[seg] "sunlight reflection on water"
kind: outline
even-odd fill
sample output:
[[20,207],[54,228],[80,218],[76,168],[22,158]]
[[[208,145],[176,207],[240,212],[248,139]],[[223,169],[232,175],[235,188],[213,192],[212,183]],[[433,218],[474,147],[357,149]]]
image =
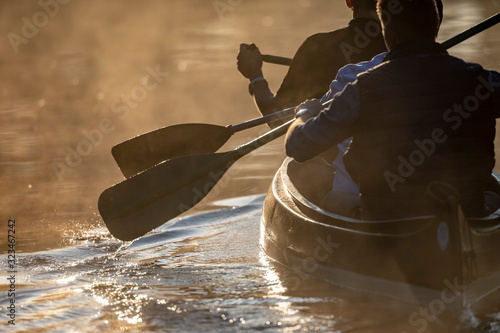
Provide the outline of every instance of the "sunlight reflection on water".
[[[267,1],[242,1],[221,19],[210,1],[195,0],[167,2],[75,1],[59,9],[60,13],[15,55],[8,43],[1,49],[0,106],[0,212],[18,220],[18,272],[16,276],[20,306],[18,331],[103,332],[130,331],[226,331],[241,330],[274,332],[315,330],[344,332],[351,331],[367,332],[416,331],[408,322],[408,315],[417,310],[416,306],[352,294],[303,276],[298,289],[287,277],[287,271],[267,258],[259,248],[259,225],[263,196],[284,156],[282,141],[277,141],[240,160],[220,183],[225,183],[187,216],[162,226],[152,234],[130,243],[122,244],[110,236],[97,213],[97,198],[103,189],[123,179],[110,154],[112,146],[132,136],[166,125],[195,122],[224,125],[241,123],[258,115],[247,91],[248,83],[236,70],[236,56],[240,42],[256,42],[264,53],[291,56],[306,37],[314,32],[331,30],[347,24],[349,12],[342,1],[321,0]],[[500,0],[445,1],[445,19],[438,40],[442,41],[500,10]],[[486,68],[500,68],[498,26],[450,50],[451,54],[484,64]],[[144,69],[157,66],[169,73],[165,81],[122,120],[111,106],[144,80]],[[499,332],[500,314],[486,307],[481,315],[465,312],[466,319],[442,318],[425,332],[441,332],[458,327],[462,331]],[[113,120],[116,128],[92,146],[92,152],[70,167],[67,163],[77,146],[105,117]],[[22,16],[31,17],[39,10],[37,2],[6,2],[2,4],[5,32],[21,30]],[[287,71],[284,67],[265,64],[264,69],[271,86],[276,89]],[[222,150],[229,150],[267,131],[264,127],[236,135]],[[5,254],[7,247],[4,227],[0,233],[0,252]],[[6,295],[0,296],[0,312],[5,311]],[[67,165],[62,174],[54,165]],[[1,281],[0,290],[8,288],[6,281]]]

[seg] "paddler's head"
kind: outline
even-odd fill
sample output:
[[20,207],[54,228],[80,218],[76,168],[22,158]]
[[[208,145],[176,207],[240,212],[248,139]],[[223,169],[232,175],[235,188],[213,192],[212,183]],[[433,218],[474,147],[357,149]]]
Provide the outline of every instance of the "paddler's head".
[[377,0],[346,0],[346,4],[348,8],[350,8],[353,12],[353,17],[357,18],[360,17],[376,18],[376,6]]
[[389,50],[393,49],[396,45],[408,42],[423,41],[435,41],[443,16],[443,5],[441,0],[378,0],[377,7],[377,11],[382,24],[384,36],[387,46]]

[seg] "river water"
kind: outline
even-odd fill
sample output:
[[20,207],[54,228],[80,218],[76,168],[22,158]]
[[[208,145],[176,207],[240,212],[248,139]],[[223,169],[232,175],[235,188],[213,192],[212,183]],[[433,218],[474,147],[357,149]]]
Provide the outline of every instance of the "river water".
[[[269,260],[259,248],[259,224],[264,194],[284,156],[281,139],[269,144],[234,164],[221,183],[199,206],[134,242],[123,243],[110,236],[97,211],[97,198],[104,189],[124,179],[109,153],[112,146],[132,136],[166,125],[194,122],[224,125],[239,123],[258,115],[247,91],[247,81],[237,73],[235,60],[240,42],[255,42],[264,53],[291,56],[303,40],[314,32],[334,30],[347,24],[350,13],[342,1],[313,0],[235,1],[177,0],[117,1],[78,0],[54,2],[0,1],[1,28],[0,69],[0,266],[0,331],[25,332],[144,332],[255,331],[276,332],[301,331],[350,332],[500,332],[500,309],[497,292],[459,313],[444,312],[417,325],[409,319],[420,310],[420,306],[339,288],[301,275],[290,287],[286,270]],[[445,40],[500,10],[500,0],[449,0],[445,2],[445,18],[439,40]],[[450,50],[453,55],[500,70],[500,26],[488,30]],[[267,131],[264,127],[236,134],[222,150],[229,150]],[[276,90],[287,69],[274,65],[263,67],[271,86]],[[7,251],[16,250],[16,262],[8,268]],[[15,244],[7,242],[8,229],[15,229]],[[11,301],[15,300],[14,318],[9,317]]]

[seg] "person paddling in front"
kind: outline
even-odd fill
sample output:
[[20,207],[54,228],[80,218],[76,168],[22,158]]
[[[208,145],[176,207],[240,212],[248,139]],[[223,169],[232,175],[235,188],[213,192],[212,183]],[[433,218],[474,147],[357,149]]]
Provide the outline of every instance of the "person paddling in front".
[[[279,89],[276,94],[271,91],[264,77],[262,69],[262,56],[259,50],[255,45],[241,44],[239,53],[237,57],[239,70],[243,76],[250,80],[249,90],[263,116],[289,107],[293,107],[308,99],[315,98],[321,98],[328,90],[329,85],[335,77],[339,69],[349,63],[356,63],[369,60],[379,53],[387,51],[381,32],[381,27],[375,9],[376,0],[346,0],[347,7],[352,8],[353,18],[347,27],[327,33],[318,33],[307,38],[296,52],[291,65]],[[276,121],[273,125],[279,125]]]
[[[384,58],[382,64],[358,76],[356,81],[347,85],[334,99],[330,107],[324,110],[319,101],[309,101],[297,108],[298,118],[288,131],[286,141],[286,154],[301,162],[306,161],[348,138],[354,137],[344,160],[348,172],[359,185],[360,195],[361,218],[372,220],[393,219],[421,215],[436,214],[440,204],[427,194],[427,185],[434,181],[446,182],[456,188],[460,195],[464,213],[472,218],[486,216],[500,207],[500,196],[485,189],[495,163],[494,153],[495,119],[500,116],[500,73],[493,71],[486,71],[480,65],[468,63],[449,55],[443,47],[435,42],[439,21],[435,0],[399,0],[399,8],[395,12],[392,0],[378,0],[377,9],[381,19],[385,40],[390,52]],[[386,22],[383,15],[392,9],[394,13]]]
[[[308,99],[315,98],[321,98],[328,90],[329,85],[335,78],[339,69],[350,63],[356,63],[369,60],[378,54],[387,50],[382,34],[382,29],[376,11],[376,0],[346,0],[346,6],[352,10],[352,18],[347,27],[325,33],[318,33],[308,37],[302,44],[294,56],[290,67],[280,87],[276,93],[272,92],[264,76],[262,69],[262,56],[259,50],[255,45],[241,44],[237,60],[238,69],[243,76],[250,80],[249,91],[262,115],[267,115],[283,109],[296,106]],[[338,151],[342,150],[342,146],[334,147],[325,155],[328,162],[333,161]],[[310,169],[317,171],[317,165],[324,162],[318,158],[314,163],[310,163]],[[316,186],[325,186],[321,176],[314,179]],[[277,120],[269,123],[271,128],[281,125],[284,121]],[[312,201],[318,201],[324,198],[319,195]],[[358,192],[357,185],[354,185]]]

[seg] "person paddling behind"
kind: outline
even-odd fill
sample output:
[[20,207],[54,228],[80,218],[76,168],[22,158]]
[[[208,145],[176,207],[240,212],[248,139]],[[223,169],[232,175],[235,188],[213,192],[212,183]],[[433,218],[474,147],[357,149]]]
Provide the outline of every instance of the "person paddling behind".
[[[434,181],[446,182],[458,190],[465,215],[472,217],[486,216],[500,207],[500,195],[485,190],[495,163],[494,143],[495,135],[495,118],[500,117],[500,73],[493,71],[486,71],[480,65],[468,63],[449,55],[443,47],[434,41],[439,23],[435,0],[398,0],[398,10],[386,21],[382,22],[385,40],[390,51],[379,66],[362,74],[335,97],[330,107],[324,110],[318,101],[309,101],[297,109],[307,108],[292,125],[287,133],[286,154],[301,162],[308,160],[349,137],[354,139],[344,159],[348,172],[360,186],[362,218],[372,220],[395,219],[437,213],[441,205],[427,194],[427,186]],[[393,0],[378,0],[378,15],[388,12]]]
[[291,65],[276,95],[271,91],[264,77],[262,70],[262,56],[258,48],[253,45],[241,44],[238,56],[238,69],[242,75],[250,80],[249,90],[262,114],[266,115],[286,108],[295,106],[308,99],[315,98],[321,98],[328,90],[329,85],[334,79],[339,69],[349,63],[356,63],[369,60],[386,49],[375,9],[376,0],[346,0],[346,5],[353,11],[353,18],[347,27],[327,33],[318,33],[307,38],[298,50],[294,57]]
[[[335,174],[331,190],[325,197],[319,197],[316,202],[322,207],[333,213],[346,216],[355,216],[359,211],[359,186],[351,177],[346,169],[343,161],[343,157],[351,142],[350,138],[337,145],[338,154],[332,163],[335,170]],[[358,75],[381,64],[388,53],[384,52],[376,56],[372,60],[354,64],[348,64],[339,70],[335,79],[330,86],[330,90],[324,95],[320,101],[324,103],[332,99],[334,95],[343,90],[347,84],[355,81]],[[443,19],[443,4],[441,0],[436,0],[436,2],[439,18],[439,27]]]

